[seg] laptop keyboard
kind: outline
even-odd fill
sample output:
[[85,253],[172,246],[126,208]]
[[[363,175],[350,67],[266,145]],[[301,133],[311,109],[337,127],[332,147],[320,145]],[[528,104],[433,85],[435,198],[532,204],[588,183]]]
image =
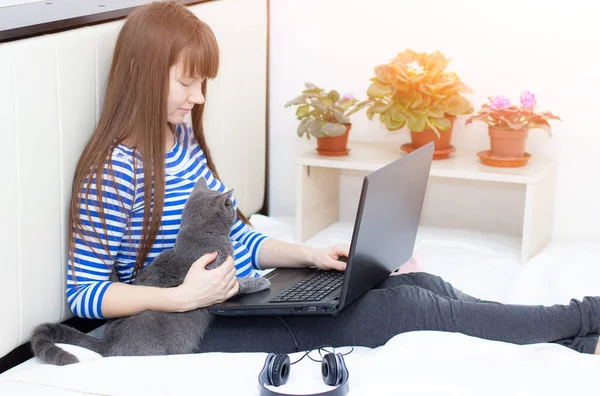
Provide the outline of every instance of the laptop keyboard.
[[308,277],[302,281],[291,286],[283,290],[269,301],[273,303],[282,302],[292,302],[319,301],[323,299],[329,294],[343,283],[344,276],[344,272],[338,271],[319,271]]

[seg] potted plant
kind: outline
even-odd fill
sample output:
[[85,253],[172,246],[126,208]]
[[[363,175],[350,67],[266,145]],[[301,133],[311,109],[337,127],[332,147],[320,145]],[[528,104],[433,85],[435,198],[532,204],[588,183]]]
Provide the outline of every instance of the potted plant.
[[[297,119],[301,121],[296,132],[299,137],[306,136],[309,140],[311,135],[317,139],[317,151],[320,155],[333,156],[340,156],[347,155],[350,151],[347,147],[348,136],[352,125],[349,114],[355,110],[358,101],[350,94],[341,95],[335,90],[326,91],[312,83],[306,82],[302,94],[286,103],[284,107],[297,106],[296,113]],[[365,102],[361,107],[367,106]]]
[[[483,151],[478,154],[484,163],[499,166],[524,166],[530,156],[525,150],[526,141],[530,128],[542,128],[552,136],[549,120],[561,120],[558,116],[550,112],[537,112],[535,94],[525,90],[520,97],[520,105],[511,104],[509,98],[502,96],[488,97],[488,103],[483,104],[478,112],[467,119],[466,124],[471,124],[474,120],[485,122],[488,126],[488,133],[490,137],[490,150]],[[493,161],[500,158],[500,161]]]
[[460,94],[472,92],[455,73],[445,71],[449,61],[441,52],[437,51],[430,54],[416,52],[407,48],[387,64],[378,65],[374,70],[375,74],[367,91],[368,99],[367,117],[371,120],[375,114],[379,114],[379,119],[391,132],[407,126],[411,133],[411,144],[403,145],[402,150],[411,151],[433,141],[435,145],[435,159],[447,158],[454,149],[450,143],[454,120],[458,115],[471,114],[473,110],[472,103]]

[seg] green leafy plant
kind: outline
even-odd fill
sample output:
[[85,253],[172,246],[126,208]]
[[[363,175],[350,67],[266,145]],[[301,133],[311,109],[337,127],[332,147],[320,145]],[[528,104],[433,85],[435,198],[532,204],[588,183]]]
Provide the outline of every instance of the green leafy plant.
[[368,104],[367,117],[372,121],[374,114],[379,114],[379,119],[391,131],[400,129],[406,125],[411,131],[420,132],[427,128],[432,129],[439,138],[441,132],[449,129],[454,116],[473,113],[473,105],[460,93],[473,93],[459,78],[456,73],[444,71],[450,61],[439,50],[430,54],[416,52],[408,48],[396,56],[390,63],[379,65],[374,69],[375,77],[371,78],[372,82],[367,91],[369,99],[358,104],[350,114]]
[[[345,133],[350,120],[349,114],[355,110],[358,101],[350,94],[346,94],[342,96],[335,90],[326,91],[312,83],[306,82],[305,87],[301,95],[287,102],[284,107],[297,106],[296,113],[297,119],[301,121],[298,127],[297,133],[299,137],[306,136],[309,140],[311,135],[317,138],[339,136]],[[362,107],[367,106],[366,102]]]

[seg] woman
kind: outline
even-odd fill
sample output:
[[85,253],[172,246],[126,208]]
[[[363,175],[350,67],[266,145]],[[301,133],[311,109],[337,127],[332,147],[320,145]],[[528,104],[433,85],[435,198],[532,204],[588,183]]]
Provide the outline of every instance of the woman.
[[[146,309],[179,312],[207,306],[226,300],[238,291],[236,277],[258,276],[256,270],[270,268],[312,266],[322,269],[345,270],[345,264],[339,258],[348,254],[348,246],[340,245],[319,249],[281,242],[251,230],[248,219],[237,209],[238,219],[230,233],[236,255],[216,270],[204,270],[211,256],[202,256],[193,264],[181,286],[168,289],[131,285],[136,273],[151,262],[160,252],[173,246],[180,224],[182,208],[197,180],[204,176],[210,188],[224,191],[203,134],[202,121],[207,79],[216,77],[219,60],[218,46],[211,29],[182,6],[171,3],[155,3],[138,8],[129,16],[118,37],[110,72],[103,111],[98,126],[82,154],[75,173],[69,219],[72,229],[67,290],[68,302],[75,315],[90,318],[111,318],[131,315]],[[296,347],[304,351],[320,344],[379,346],[398,333],[419,330],[432,330],[458,332],[483,338],[520,344],[555,342],[584,353],[595,353],[600,327],[600,298],[592,297],[553,307],[508,305],[484,301],[465,295],[438,277],[424,273],[391,276],[346,308],[336,317],[286,317],[283,324],[275,317],[218,318],[203,342],[201,351],[241,351],[290,352]],[[191,112],[192,126],[184,124],[184,117]],[[110,280],[111,271],[121,282]]]

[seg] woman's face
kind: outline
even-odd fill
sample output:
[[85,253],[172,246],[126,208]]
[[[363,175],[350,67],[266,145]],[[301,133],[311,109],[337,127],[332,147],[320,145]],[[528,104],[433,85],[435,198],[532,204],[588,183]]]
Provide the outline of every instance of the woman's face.
[[176,125],[182,123],[185,117],[195,105],[204,103],[204,97],[202,93],[202,85],[203,79],[194,79],[182,74],[183,68],[180,62],[170,68],[169,77],[169,91],[167,105],[168,122]]

